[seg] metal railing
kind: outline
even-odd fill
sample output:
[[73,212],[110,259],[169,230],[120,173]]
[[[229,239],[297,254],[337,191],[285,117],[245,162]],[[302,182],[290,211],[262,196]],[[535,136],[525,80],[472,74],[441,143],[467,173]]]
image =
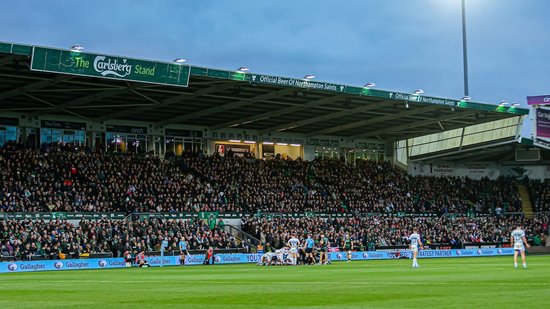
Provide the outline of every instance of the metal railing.
[[261,241],[253,236],[235,227],[230,225],[226,225],[225,228],[226,232],[227,232],[234,236],[235,238],[246,246],[257,250],[258,245],[260,245]]

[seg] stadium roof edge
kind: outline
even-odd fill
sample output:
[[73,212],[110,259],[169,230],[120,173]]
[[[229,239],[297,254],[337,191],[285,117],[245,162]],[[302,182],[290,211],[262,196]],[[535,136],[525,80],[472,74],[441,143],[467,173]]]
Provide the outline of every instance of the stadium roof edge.
[[[414,102],[438,105],[446,105],[451,107],[516,115],[528,115],[530,109],[501,106],[493,104],[474,102],[444,98],[415,95],[409,93],[395,92],[348,85],[329,83],[331,82],[311,81],[301,79],[253,73],[243,73],[234,71],[195,66],[190,65],[190,75],[237,81],[291,88],[313,90],[357,96],[363,96],[383,99],[388,100]],[[19,55],[32,57],[33,48],[42,46],[21,44],[6,42],[0,42],[0,53]],[[61,51],[65,49],[54,49]]]

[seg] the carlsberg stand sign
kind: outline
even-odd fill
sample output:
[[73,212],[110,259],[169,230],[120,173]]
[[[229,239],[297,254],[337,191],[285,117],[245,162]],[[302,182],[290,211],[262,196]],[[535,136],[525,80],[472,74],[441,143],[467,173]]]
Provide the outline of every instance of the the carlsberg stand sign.
[[184,65],[173,63],[150,61],[129,58],[62,50],[38,47],[34,47],[31,60],[31,70],[104,78],[134,81],[148,83],[161,84],[187,87],[189,82],[190,68],[188,65]]

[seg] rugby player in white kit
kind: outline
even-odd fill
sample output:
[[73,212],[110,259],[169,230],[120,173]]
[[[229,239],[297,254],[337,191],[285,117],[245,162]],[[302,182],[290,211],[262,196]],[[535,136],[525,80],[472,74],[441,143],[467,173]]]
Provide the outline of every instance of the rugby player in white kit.
[[525,236],[525,232],[522,229],[521,225],[518,225],[516,229],[511,233],[511,245],[513,245],[514,251],[514,265],[516,269],[518,266],[518,261],[517,263],[518,256],[518,252],[520,252],[522,258],[523,268],[527,268],[525,253],[525,247],[529,248],[530,246],[527,241]]
[[414,228],[412,233],[408,238],[410,242],[410,248],[412,255],[413,259],[413,263],[412,267],[414,268],[418,268],[420,266],[419,265],[417,261],[418,250],[422,247],[421,237],[418,233],[416,228]]
[[290,252],[288,248],[286,247],[282,247],[284,248],[279,249],[274,252],[277,258],[277,264],[280,265],[291,265],[292,263],[292,259],[290,256]]
[[[272,252],[266,252],[266,253],[262,255],[258,263],[259,266],[271,266],[273,262],[274,257],[276,257],[276,254]],[[276,261],[275,262],[276,264]]]
[[297,265],[298,253],[298,247],[300,246],[300,242],[298,238],[293,234],[292,233],[292,237],[288,240],[288,245],[290,248],[290,254],[292,261],[292,265]]

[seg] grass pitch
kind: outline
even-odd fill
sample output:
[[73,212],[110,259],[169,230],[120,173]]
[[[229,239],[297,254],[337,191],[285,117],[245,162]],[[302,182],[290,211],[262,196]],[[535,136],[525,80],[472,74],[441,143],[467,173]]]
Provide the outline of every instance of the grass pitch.
[[260,267],[250,264],[136,269],[90,270],[0,274],[0,308],[38,307],[47,308],[98,306],[105,308],[132,307],[136,308],[164,306],[198,308],[212,308],[242,307],[253,308],[268,307],[279,308],[283,307],[402,308],[508,308],[520,306],[524,308],[546,308],[550,299],[550,256],[528,256],[528,269],[514,269],[511,257],[427,259],[419,259],[420,269],[411,269],[411,260],[356,261],[349,263],[340,262],[325,266],[278,267]]

